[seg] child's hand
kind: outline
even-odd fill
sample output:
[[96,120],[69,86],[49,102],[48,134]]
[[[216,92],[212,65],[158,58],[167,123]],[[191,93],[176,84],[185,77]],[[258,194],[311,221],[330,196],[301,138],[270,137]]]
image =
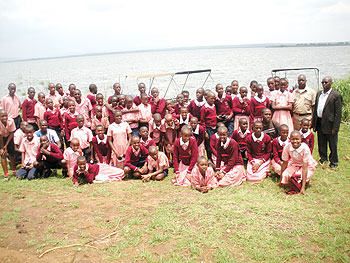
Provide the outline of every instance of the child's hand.
[[300,195],[301,194],[305,195],[306,194],[305,190],[306,189],[302,187],[300,191]]
[[73,185],[74,187],[78,187],[79,185],[78,181],[77,183],[76,181]]
[[1,150],[0,148],[0,156],[4,156],[5,150],[3,147]]
[[209,133],[205,132],[205,139],[208,140],[210,139],[208,134]]
[[80,147],[77,151],[79,154],[80,155],[82,156],[83,154],[82,149]]
[[61,130],[60,134],[62,138],[64,135],[64,130]]
[[21,164],[21,168],[26,168],[26,165],[25,164]]

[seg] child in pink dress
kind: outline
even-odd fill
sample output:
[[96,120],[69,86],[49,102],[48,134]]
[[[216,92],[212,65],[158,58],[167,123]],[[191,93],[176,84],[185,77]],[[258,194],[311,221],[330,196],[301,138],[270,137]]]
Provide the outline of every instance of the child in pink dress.
[[173,154],[174,148],[174,144],[177,137],[177,132],[179,128],[179,124],[177,120],[171,114],[167,114],[163,120],[162,119],[162,124],[165,130],[164,135],[164,148],[167,156],[170,161],[171,159],[171,155]]
[[148,124],[151,120],[153,116],[152,112],[152,108],[150,104],[149,103],[149,97],[145,93],[141,95],[141,104],[138,105],[140,116],[140,123],[139,127],[144,126],[148,126]]
[[124,177],[124,172],[123,170],[103,163],[93,164],[88,163],[83,155],[77,158],[77,163],[74,168],[73,180],[74,186],[78,186],[85,183],[99,183],[112,182],[121,181]]
[[273,158],[271,162],[272,167],[272,171],[274,171],[277,175],[281,176],[282,155],[283,150],[285,146],[285,145],[289,143],[289,137],[288,139],[289,130],[287,125],[283,124],[279,127],[279,134],[280,136],[274,139],[273,138],[272,144],[273,154]]
[[124,168],[124,164],[125,154],[130,142],[131,133],[131,129],[128,123],[122,121],[122,112],[119,110],[115,110],[114,114],[114,118],[115,122],[110,125],[107,132],[108,140],[110,146],[112,150],[112,157],[114,165],[122,169]]
[[191,175],[191,182],[193,187],[198,191],[202,193],[207,193],[208,191],[218,187],[218,182],[214,172],[213,168],[208,165],[208,160],[204,157],[199,157],[196,164],[193,169]]
[[171,99],[167,99],[169,100],[166,100],[166,114],[176,115],[175,109],[174,108],[174,104],[172,100]]
[[159,113],[155,113],[152,120],[150,120],[148,127],[149,132],[150,136],[154,141],[157,145],[162,152],[162,150],[164,145],[164,141],[163,139],[165,131],[165,128],[163,123],[162,122],[162,118],[160,114]]
[[96,134],[96,130],[95,132],[97,126],[100,125],[104,127],[104,129],[108,129],[110,123],[109,122],[108,117],[104,116],[103,115],[103,109],[101,106],[97,105],[96,105],[94,109],[94,113],[95,113],[91,120],[91,128],[92,132]]
[[37,127],[41,126],[40,125],[40,121],[43,120],[44,120],[44,114],[46,110],[45,101],[45,95],[43,92],[39,92],[38,95],[38,101],[35,105],[34,110],[34,116],[36,120]]
[[[239,151],[239,147],[238,143],[234,140],[228,137],[228,129],[225,127],[220,127],[218,130],[219,140],[217,144],[217,149],[216,176],[219,182],[219,186],[236,186],[242,184],[246,179],[244,167],[243,160]],[[224,162],[224,167],[221,167],[221,162]]]
[[234,115],[234,131],[238,130],[239,124],[239,120],[243,118],[247,120],[249,124],[250,108],[250,101],[247,97],[248,92],[246,87],[241,87],[240,90],[239,94],[233,100],[232,104],[232,108]]
[[92,138],[92,158],[98,162],[99,163],[101,163],[110,164],[111,160],[111,149],[108,143],[108,139],[106,134],[105,133],[105,128],[101,125],[97,125],[95,130],[96,134],[97,135]]
[[169,165],[169,161],[164,152],[159,152],[156,146],[150,146],[149,149],[149,154],[144,165],[145,170],[147,168],[149,173],[142,175],[142,181],[156,180],[159,181],[164,179],[168,174]]
[[73,178],[74,170],[74,168],[77,163],[77,159],[79,156],[83,156],[83,153],[80,147],[78,139],[75,138],[71,140],[70,147],[66,148],[66,149],[63,154],[64,160],[61,161],[62,167],[62,174],[69,177],[69,178]]
[[231,138],[235,140],[239,145],[239,149],[242,157],[245,162],[247,158],[246,155],[247,148],[247,144],[246,140],[248,135],[252,133],[250,131],[248,128],[249,124],[249,120],[245,119],[246,118],[241,118],[239,121],[239,126],[238,130],[235,130],[232,135]]
[[270,98],[270,101],[272,105],[272,108],[274,111],[273,115],[272,120],[275,121],[281,125],[282,124],[286,124],[290,130],[291,132],[294,128],[293,127],[293,121],[291,115],[291,113],[293,105],[293,101],[292,94],[286,90],[286,81],[283,77],[280,81],[280,90],[278,90],[274,91]]
[[140,118],[139,109],[133,102],[133,98],[130,96],[126,96],[125,101],[125,107],[122,111],[123,115],[122,119],[129,124],[130,127],[132,131],[132,136],[138,136],[139,134],[139,120]]
[[300,133],[302,138],[302,142],[307,144],[309,147],[312,155],[313,152],[314,144],[314,134],[311,132],[310,127],[311,121],[305,118],[301,120],[301,126]]
[[315,171],[317,163],[313,158],[310,151],[309,147],[304,143],[302,143],[301,138],[299,131],[292,131],[290,139],[291,142],[285,146],[282,154],[282,158],[283,162],[281,170],[282,176],[279,184],[290,184],[291,187],[287,193],[291,194],[300,192],[301,194],[305,194],[305,187],[308,182]]
[[275,81],[273,77],[269,77],[267,80],[267,83],[268,89],[264,91],[264,95],[270,99],[270,98],[274,92],[275,90]]
[[269,98],[264,95],[263,94],[263,86],[260,84],[259,83],[256,87],[256,93],[254,97],[252,99],[251,97],[250,106],[250,123],[252,124],[256,121],[262,121],[262,110],[265,108],[269,108],[270,106]]
[[204,140],[209,138],[205,130],[202,126],[199,125],[199,122],[197,117],[192,117],[190,120],[190,125],[192,129],[192,133],[195,138],[196,138],[198,149],[198,153],[199,157],[201,157],[205,155],[205,151]]
[[145,148],[149,149],[150,146],[156,146],[156,144],[154,140],[149,136],[149,132],[147,127],[145,126],[144,126],[140,128],[139,132],[140,138],[140,142]]
[[91,127],[91,116],[92,106],[90,100],[87,98],[82,98],[82,95],[80,90],[78,89],[77,88],[74,94],[76,105],[76,110],[79,114],[83,115],[85,121],[84,125],[89,128]]
[[247,137],[247,155],[248,159],[247,170],[247,180],[253,182],[258,182],[263,180],[267,175],[269,173],[271,162],[270,158],[272,149],[271,140],[270,136],[262,133],[263,125],[261,121],[258,121],[253,124],[253,133]]
[[172,181],[174,185],[179,186],[191,186],[191,174],[192,170],[196,163],[198,158],[198,150],[197,143],[194,137],[191,136],[191,130],[188,126],[184,126],[181,130],[181,137],[175,140],[174,146],[173,161],[175,177]]

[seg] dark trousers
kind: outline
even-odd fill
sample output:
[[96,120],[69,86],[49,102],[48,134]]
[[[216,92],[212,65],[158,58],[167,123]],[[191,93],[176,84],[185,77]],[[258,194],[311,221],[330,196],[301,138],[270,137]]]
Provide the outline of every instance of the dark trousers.
[[212,155],[212,153],[210,147],[210,142],[211,136],[215,134],[216,133],[216,129],[214,129],[210,127],[206,127],[206,130],[209,136],[209,139],[207,140],[205,140],[205,147],[207,154],[208,159],[212,161],[211,157]]
[[223,121],[223,122],[227,128],[228,130],[228,136],[231,137],[231,136],[234,131],[234,117],[231,118],[231,119],[227,121]]
[[17,172],[16,177],[19,178],[23,179],[27,177],[29,181],[30,180],[35,179],[37,169],[34,166],[32,169],[24,168],[20,168]]
[[18,115],[18,116],[14,118],[14,122],[17,130],[18,129],[20,128],[20,123],[21,125],[22,120],[20,115]]
[[29,123],[29,125],[30,125],[34,128],[34,132],[35,131],[39,130],[38,125],[35,123]]
[[324,134],[322,131],[321,124],[321,120],[319,117],[317,120],[317,126],[318,148],[321,163],[328,160],[327,154],[328,146],[329,143],[330,152],[329,157],[330,164],[334,165],[338,165],[337,143],[338,141],[338,134],[333,135],[331,134]]
[[83,154],[85,157],[87,162],[90,162],[91,156],[91,151],[90,147],[88,147],[83,149],[82,150]]

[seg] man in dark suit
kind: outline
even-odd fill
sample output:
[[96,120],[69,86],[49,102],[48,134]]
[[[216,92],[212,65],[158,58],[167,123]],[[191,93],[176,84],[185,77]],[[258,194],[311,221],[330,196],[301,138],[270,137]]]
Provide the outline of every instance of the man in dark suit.
[[318,147],[320,158],[320,163],[323,163],[327,161],[327,144],[329,143],[330,152],[329,159],[331,168],[336,168],[338,165],[337,142],[338,142],[338,133],[340,125],[342,113],[342,98],[341,94],[331,88],[333,83],[331,77],[326,77],[322,79],[323,91],[318,92],[316,96],[315,109],[313,113],[312,126],[315,132],[317,130],[318,143]]

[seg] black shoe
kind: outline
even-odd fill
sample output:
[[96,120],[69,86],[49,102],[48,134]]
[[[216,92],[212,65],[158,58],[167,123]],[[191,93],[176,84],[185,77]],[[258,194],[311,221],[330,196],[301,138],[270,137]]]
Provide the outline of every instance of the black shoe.
[[335,169],[339,166],[336,164],[332,164],[332,163],[328,166],[332,169]]
[[319,162],[320,164],[324,164],[327,160],[321,160],[320,158]]

